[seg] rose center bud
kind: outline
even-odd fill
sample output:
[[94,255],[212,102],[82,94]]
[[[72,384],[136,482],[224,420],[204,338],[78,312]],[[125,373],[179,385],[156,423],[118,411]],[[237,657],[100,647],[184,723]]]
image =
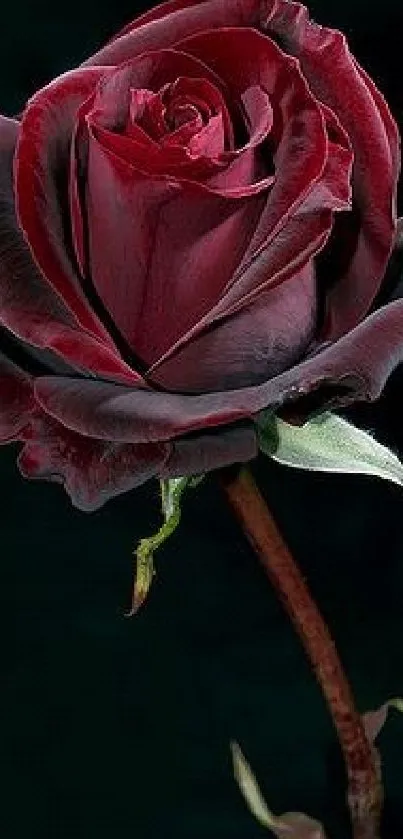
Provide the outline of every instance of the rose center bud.
[[185,104],[173,103],[173,106],[166,112],[166,121],[171,131],[175,131],[183,126],[184,124],[195,123],[200,130],[204,123],[202,115],[198,112],[197,108],[189,103]]
[[140,126],[148,136],[158,142],[165,134],[167,130],[167,125],[165,119],[165,107],[160,94],[146,89],[131,89],[130,94],[129,119],[126,133],[131,134],[136,125]]
[[174,82],[166,84],[157,92],[146,89],[130,89],[129,117],[126,133],[131,136],[137,126],[161,148],[181,148],[188,158],[194,159],[200,157],[215,158],[232,145],[230,122],[224,108],[220,93],[206,80],[181,77]]

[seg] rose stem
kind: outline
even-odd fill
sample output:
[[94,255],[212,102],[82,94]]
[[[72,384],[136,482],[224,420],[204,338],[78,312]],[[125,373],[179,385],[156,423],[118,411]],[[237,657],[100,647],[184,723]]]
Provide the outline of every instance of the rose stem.
[[367,738],[361,718],[355,707],[351,690],[343,670],[336,648],[325,623],[277,526],[250,472],[243,467],[235,476],[233,470],[219,470],[218,477],[229,503],[271,582],[274,586],[304,646],[329,707],[345,759],[348,779],[348,802],[352,822],[354,839],[379,839],[379,825],[383,800],[380,765],[377,753]]

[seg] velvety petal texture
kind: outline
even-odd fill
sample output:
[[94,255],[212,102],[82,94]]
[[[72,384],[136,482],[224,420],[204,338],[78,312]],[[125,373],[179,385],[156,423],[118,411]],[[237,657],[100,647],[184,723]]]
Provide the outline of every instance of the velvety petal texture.
[[164,388],[195,393],[241,388],[249,384],[262,382],[288,368],[300,358],[314,337],[317,319],[316,278],[313,262],[308,262],[302,270],[284,284],[279,284],[265,290],[256,301],[200,334],[154,368],[150,374],[151,380]]
[[[47,320],[46,311],[36,323],[39,345],[51,346],[69,361],[77,359],[82,367],[102,376],[116,376],[120,381],[140,382],[141,377],[127,366],[120,357],[108,332],[100,322],[87,299],[71,260],[67,212],[67,184],[65,191],[66,205],[59,200],[63,193],[63,183],[69,172],[69,149],[75,111],[100,75],[90,70],[91,86],[85,74],[68,74],[38,93],[29,103],[18,130],[17,145],[14,157],[14,191],[17,203],[14,211],[10,174],[12,162],[9,147],[2,156],[1,175],[8,180],[10,216],[16,211],[20,227],[17,231],[19,238],[24,233],[33,258],[28,261],[27,270],[32,276],[32,281],[20,284],[22,293],[36,298],[34,291],[38,265],[45,277],[36,281],[44,307],[59,310],[54,318],[58,335],[46,337]],[[4,265],[7,270],[9,262],[17,259],[21,250],[11,247]],[[11,221],[0,232],[8,246]],[[76,329],[63,328],[65,320]],[[25,329],[23,337],[30,338],[29,332]],[[0,124],[0,137],[4,130]],[[0,318],[4,314],[1,305]]]
[[10,442],[18,439],[29,421],[30,415],[35,403],[31,378],[0,352],[0,392],[1,396],[0,409],[0,443]]
[[81,328],[70,311],[41,273],[33,259],[16,217],[12,177],[13,158],[20,130],[19,124],[14,120],[0,117],[0,322],[14,334],[37,347],[50,348],[76,368],[133,383],[140,382],[141,378],[136,372],[127,367],[114,349],[110,338],[106,344],[96,336]]
[[257,436],[253,427],[240,426],[222,430],[220,434],[201,434],[196,438],[184,438],[173,441],[171,453],[161,472],[160,477],[180,477],[186,475],[198,475],[236,463],[248,462],[257,456],[258,452]]
[[310,20],[307,9],[302,4],[282,0],[265,3],[267,15],[264,22],[266,31],[280,37],[285,49],[298,58],[303,73],[313,93],[333,111],[348,133],[354,153],[353,185],[354,201],[359,220],[348,261],[329,294],[327,304],[327,316],[322,335],[324,340],[332,340],[348,330],[367,312],[379,288],[391,251],[396,220],[395,186],[400,169],[400,147],[397,127],[383,98],[374,85],[350,53],[345,37],[340,32],[319,26]]
[[233,27],[254,25],[258,23],[260,0],[243,0],[235,3],[231,0],[192,0],[187,3],[175,0],[157,7],[127,26],[120,36],[114,39],[83,63],[83,66],[112,65],[120,64],[150,50],[173,46],[183,38],[208,30],[220,29],[229,26]]
[[142,445],[119,443],[107,443],[99,439],[86,438],[69,430],[64,426],[41,412],[34,417],[25,436],[27,440],[18,460],[19,468],[24,477],[48,479],[63,485],[75,507],[88,512],[97,509],[110,499],[137,486],[154,477],[161,471],[170,451],[169,444],[158,443]]
[[42,377],[36,380],[36,397],[45,410],[72,429],[82,433],[106,439],[139,442],[166,440],[197,430],[219,426],[251,417],[266,407],[277,408],[288,402],[296,402],[323,387],[323,407],[346,405],[358,400],[373,400],[379,396],[388,377],[394,368],[403,361],[403,301],[399,300],[381,308],[349,333],[331,345],[261,385],[198,395],[150,391],[79,379],[56,377]]
[[396,193],[401,160],[397,126],[379,90],[351,54],[343,34],[312,22],[304,5],[283,0],[168,0],[137,18],[80,67],[57,78],[30,99],[19,121],[0,118],[0,442],[22,441],[19,466],[23,475],[59,481],[79,509],[90,511],[151,478],[199,474],[257,456],[256,415],[265,409],[288,411],[302,423],[312,409],[335,407],[378,397],[390,373],[403,359],[403,306],[401,298],[375,309],[374,300],[388,300],[382,283],[396,239]]

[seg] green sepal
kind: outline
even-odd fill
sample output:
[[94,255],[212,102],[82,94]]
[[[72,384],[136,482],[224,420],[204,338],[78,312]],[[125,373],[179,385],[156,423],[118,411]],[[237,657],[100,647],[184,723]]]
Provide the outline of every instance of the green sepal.
[[154,566],[154,553],[172,534],[178,525],[181,517],[181,500],[186,489],[195,487],[204,479],[203,475],[160,480],[161,504],[164,521],[156,533],[149,537],[141,539],[135,551],[136,565],[131,608],[128,615],[134,615],[145,601],[155,573]]
[[256,420],[256,425],[258,437],[258,441],[259,449],[265,454],[269,456],[273,456],[279,448],[279,430],[278,426],[279,420],[273,412],[268,410],[259,413]]

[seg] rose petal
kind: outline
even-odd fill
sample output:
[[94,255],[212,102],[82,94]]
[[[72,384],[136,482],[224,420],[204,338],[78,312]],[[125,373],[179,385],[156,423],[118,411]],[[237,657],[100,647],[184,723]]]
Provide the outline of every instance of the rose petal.
[[210,310],[239,263],[261,211],[261,198],[234,202],[215,195],[195,193],[182,184],[166,179],[150,179],[104,148],[91,136],[88,169],[87,202],[89,226],[89,245],[92,277],[98,293],[126,340],[142,360],[149,365],[158,358],[185,332]]
[[[137,127],[130,137],[113,133],[95,125],[90,121],[91,134],[105,150],[120,158],[122,162],[138,170],[143,177],[166,180],[173,179],[178,185],[202,197],[215,196],[232,199],[242,199],[257,195],[267,190],[275,181],[274,175],[268,174],[261,160],[257,160],[253,143],[249,144],[240,156],[233,152],[223,152],[217,158],[201,157],[191,158],[183,147],[178,145],[156,149],[154,143],[144,144],[142,137],[132,135],[144,132]],[[233,160],[225,165],[225,157]]]
[[187,144],[190,154],[193,158],[198,159],[202,157],[213,159],[218,157],[224,151],[225,139],[224,127],[221,113],[210,118],[207,125],[203,126],[188,139]]
[[74,506],[83,511],[90,512],[103,506],[109,499],[135,488],[156,475],[162,468],[170,452],[170,445],[155,443],[142,445],[111,443],[79,435],[41,412],[32,423],[28,439],[18,458],[18,467],[25,478],[38,478],[55,481],[62,484],[69,495]]
[[[274,157],[276,169],[276,182],[264,213],[243,260],[245,265],[255,257],[259,249],[266,247],[279,225],[284,226],[290,215],[302,202],[321,176],[325,166],[328,148],[324,121],[319,104],[311,94],[295,60],[287,56],[268,38],[253,29],[230,28],[222,31],[210,31],[184,40],[177,46],[207,63],[227,84],[231,95],[237,100],[251,84],[262,88],[266,93],[274,110]],[[241,62],[238,58],[239,54],[244,58]]]
[[222,153],[218,159],[227,162],[225,168],[211,175],[206,182],[208,188],[228,197],[241,198],[261,192],[274,184],[275,176],[271,171],[273,167],[273,162],[267,149],[258,148],[269,136],[273,123],[273,110],[271,106],[269,97],[265,91],[257,85],[253,85],[242,92],[241,99],[249,128],[249,139],[245,145],[233,151]]
[[256,0],[242,0],[242,3],[235,3],[231,0],[203,0],[203,2],[191,3],[174,2],[162,5],[139,18],[123,30],[120,34],[83,63],[83,67],[94,65],[117,65],[147,51],[172,46],[187,36],[210,29],[232,26],[250,25],[252,21],[257,23],[259,7]]
[[[196,106],[201,114],[207,119],[214,113],[223,115],[222,116],[226,139],[229,149],[233,149],[234,143],[233,129],[231,117],[223,94],[222,79],[218,80],[214,73],[204,65],[199,69],[208,70],[207,78],[204,71],[204,77],[198,78],[192,78],[181,76],[177,78],[172,86],[172,97],[175,102],[181,101],[181,100],[190,102]],[[219,80],[219,87],[216,86]]]
[[258,453],[257,437],[253,426],[249,427],[239,427],[226,430],[220,430],[219,433],[199,435],[195,438],[178,440],[172,443],[172,453],[158,476],[162,478],[171,477],[178,477],[201,474],[233,464],[247,462],[255,458]]
[[21,433],[29,420],[35,402],[32,385],[31,378],[0,352],[0,392],[1,396],[0,405],[0,443],[20,439]]
[[148,23],[158,20],[161,18],[165,18],[172,13],[191,7],[197,4],[201,0],[166,0],[166,2],[160,3],[155,7],[143,13],[127,24],[109,40],[108,44]]
[[290,401],[298,407],[298,400],[323,388],[322,407],[348,404],[355,401],[376,399],[392,371],[403,359],[403,301],[399,300],[380,309],[346,335],[319,353],[261,385],[224,392],[190,395],[140,390],[98,382],[50,377],[38,378],[35,384],[37,399],[50,414],[78,432],[111,440],[131,442],[145,442],[171,439],[191,431],[219,426],[251,417],[259,411],[270,406],[274,409]]
[[[247,309],[255,303],[258,312],[261,298],[268,292],[286,284],[299,277],[312,258],[321,251],[328,239],[332,226],[332,212],[327,209],[312,212],[306,215],[298,214],[290,221],[283,231],[279,232],[268,249],[262,251],[241,278],[241,282],[232,286],[227,293],[223,293],[218,303],[209,310],[205,317],[200,317],[197,322],[150,367],[148,374],[154,378],[157,371],[171,361],[173,371],[175,361],[181,351],[200,339],[210,334],[210,331],[221,328],[220,324],[237,313]],[[285,262],[285,256],[288,252],[289,262]]]
[[299,59],[302,70],[316,96],[333,110],[348,133],[354,150],[353,192],[359,215],[354,253],[343,275],[329,292],[327,317],[322,340],[333,340],[351,328],[368,310],[380,286],[392,248],[396,219],[396,186],[400,167],[399,138],[397,127],[383,98],[349,52],[345,37],[340,32],[319,26],[309,20],[307,9],[298,3],[291,3],[286,0],[266,2],[267,12],[266,29],[282,38],[285,48]]
[[[283,134],[278,139],[278,147],[275,154],[276,170],[275,182],[239,267],[230,277],[217,305],[187,333],[158,360],[159,364],[209,326],[251,302],[269,285],[273,286],[298,273],[307,261],[323,247],[330,233],[333,221],[331,210],[345,209],[349,206],[350,190],[351,152],[345,134],[339,136],[340,152],[328,163],[329,142],[326,130],[326,121],[319,104],[311,95],[295,61],[284,56],[278,48],[262,35],[251,30],[231,30],[218,33],[211,32],[183,41],[182,48],[211,62],[215,72],[224,72],[226,64],[230,79],[229,85],[232,95],[247,82],[260,85],[268,92],[272,105],[283,109]],[[234,58],[244,47],[246,60],[238,63]]]
[[[237,92],[237,108],[242,101],[250,127],[251,136],[249,141],[242,149],[230,150],[205,150],[204,156],[191,157],[186,149],[177,143],[171,145],[169,134],[166,142],[158,142],[146,133],[144,126],[132,124],[129,132],[122,133],[122,125],[126,123],[127,103],[131,96],[131,88],[157,90],[169,84],[177,85],[180,81],[191,90],[196,85],[203,88],[210,101],[215,102],[222,114],[227,133],[231,134],[230,118],[225,103],[232,104],[232,111],[236,110],[231,94],[218,75],[197,58],[177,50],[161,50],[148,53],[113,70],[100,87],[93,106],[87,109],[86,118],[92,134],[106,148],[143,172],[151,175],[172,176],[181,181],[197,181],[199,192],[216,193],[225,196],[239,198],[254,194],[267,188],[273,181],[272,171],[268,173],[261,161],[258,167],[255,158],[255,149],[269,133],[272,123],[272,113],[267,94],[256,85]],[[81,122],[84,114],[82,108],[78,114]]]
[[[347,126],[355,147],[355,151],[363,161],[361,168],[363,175],[361,203],[372,245],[368,245],[368,236],[363,228],[356,255],[342,288],[338,284],[329,307],[329,319],[326,338],[335,337],[355,323],[368,308],[379,286],[389,254],[391,232],[394,222],[394,210],[390,206],[389,197],[395,190],[399,154],[397,130],[386,103],[364,72],[349,54],[342,35],[308,21],[304,7],[287,1],[266,0],[265,4],[253,0],[241,4],[206,2],[199,4],[173,1],[159,6],[128,25],[115,40],[86,63],[111,62],[132,56],[146,48],[168,46],[179,39],[204,30],[229,26],[257,26],[259,13],[262,26],[285,39],[288,49],[300,57],[304,73],[309,79],[313,89],[341,115],[343,124]],[[388,163],[385,151],[385,133],[388,138],[391,158]],[[376,165],[367,166],[368,154]],[[357,112],[370,118],[356,119]],[[352,289],[355,283],[359,294]],[[333,71],[337,62],[338,72]],[[354,281],[350,284],[350,274]]]
[[273,109],[266,91],[258,85],[252,85],[243,92],[241,98],[248,121],[250,132],[252,142],[256,145],[267,137],[271,130],[273,123]]
[[[149,174],[175,175],[180,167],[184,176],[191,176],[193,169],[198,170],[178,141],[170,149],[168,141],[172,135],[167,135],[167,142],[159,141],[149,132],[143,122],[138,123],[131,121],[129,130],[122,131],[122,126],[127,126],[127,113],[129,101],[132,111],[138,97],[144,98],[144,91],[158,89],[164,79],[164,86],[173,84],[185,75],[188,83],[200,81],[198,77],[205,73],[210,79],[210,85],[219,101],[224,101],[220,92],[213,84],[214,76],[201,62],[171,49],[141,56],[136,60],[117,68],[102,85],[92,107],[88,108],[86,114],[80,113],[79,118],[81,122],[84,115],[92,134],[100,140],[103,145],[137,168]],[[149,97],[162,103],[160,94],[152,94],[148,91]],[[212,168],[211,160],[208,164],[208,169]],[[206,78],[205,85],[209,84]]]
[[119,357],[110,340],[105,344],[95,336],[80,328],[70,311],[64,305],[60,298],[46,282],[33,260],[16,220],[12,182],[12,160],[20,126],[16,121],[0,117],[0,321],[13,333],[34,346],[51,349],[76,368],[87,370],[134,384],[142,381],[140,376],[131,370]]
[[254,303],[222,321],[187,344],[166,362],[154,367],[148,379],[170,390],[198,393],[245,387],[266,381],[299,361],[311,340],[316,326],[316,280],[313,262],[309,261],[304,270],[276,288],[267,290]]
[[68,215],[68,167],[70,146],[76,113],[83,101],[90,95],[103,72],[101,68],[72,71],[60,77],[38,92],[29,102],[23,115],[15,157],[15,186],[17,215],[35,259],[47,279],[75,316],[80,324],[112,347],[112,340],[89,305],[83,292],[71,258],[66,219]]
[[55,374],[64,376],[69,375],[75,376],[79,372],[78,368],[67,362],[51,350],[36,347],[32,344],[25,341],[11,332],[0,322],[0,350],[7,359],[22,369],[28,376],[45,375],[51,375]]
[[[267,289],[272,289],[296,276],[310,259],[323,249],[331,234],[334,221],[334,212],[348,209],[351,201],[351,190],[350,179],[352,163],[352,155],[348,138],[335,117],[328,109],[322,108],[325,124],[333,139],[327,141],[328,153],[323,172],[298,206],[292,206],[286,211],[284,220],[278,223],[263,246],[259,247],[253,256],[245,257],[216,304],[206,315],[158,360],[151,370],[152,374],[170,359],[174,359],[182,348],[193,342],[214,324],[258,300]],[[272,199],[271,195],[254,230],[262,228],[270,217]],[[279,174],[273,194],[278,194],[278,188],[281,178]]]
[[69,204],[71,227],[72,243],[80,274],[82,278],[88,278],[89,274],[85,212],[85,208],[82,203],[83,195],[83,184],[85,180],[88,161],[88,146],[87,127],[85,123],[85,117],[95,101],[95,94],[87,98],[78,108],[72,134],[70,149],[69,194]]
[[63,483],[75,506],[82,510],[91,511],[100,507],[110,498],[134,488],[155,475],[162,470],[171,450],[169,444],[157,443],[139,445],[114,443],[82,436],[66,428],[41,410],[36,402],[34,395],[33,380],[0,352],[0,443],[7,443],[17,439],[25,442],[18,459],[18,465],[24,477],[49,479]]
[[[57,79],[33,97],[24,114],[15,160],[15,179],[19,219],[37,262],[48,280],[62,298],[82,327],[90,333],[80,347],[81,366],[102,375],[113,376],[126,381],[141,381],[141,377],[133,371],[122,361],[111,337],[95,313],[99,307],[93,298],[90,305],[84,293],[68,252],[72,250],[66,223],[68,212],[68,166],[71,135],[77,110],[93,88],[103,71],[99,68],[93,70],[75,71]],[[70,355],[74,348],[68,335],[63,341],[63,349]],[[61,188],[60,179],[65,179],[65,191]]]
[[[216,274],[214,284],[204,281],[204,287],[208,289],[208,307],[200,311],[200,287],[188,277],[184,291],[180,278],[188,267],[189,260],[183,266],[182,253],[189,253],[193,263],[203,265],[203,254],[199,255],[192,240],[179,243],[179,251],[174,245],[175,230],[182,229],[176,221],[171,230],[165,219],[172,207],[172,202],[166,204],[158,221],[158,232],[169,233],[170,251],[180,257],[182,266],[170,266],[172,275],[180,277],[175,286],[181,293],[180,305],[181,321],[173,330],[168,323],[163,337],[150,327],[136,336],[127,334],[133,319],[125,300],[125,306],[108,303],[107,307],[134,348],[147,363],[165,360],[168,353],[172,353],[217,319],[228,315],[245,305],[268,284],[281,282],[301,270],[305,262],[324,245],[332,225],[331,213],[323,212],[319,201],[318,212],[290,220],[310,194],[322,175],[333,183],[326,161],[328,148],[324,118],[318,104],[311,96],[295,62],[285,57],[277,47],[262,36],[249,30],[228,30],[220,33],[219,47],[214,33],[187,40],[184,46],[198,57],[211,59],[216,71],[218,59],[214,46],[220,51],[220,60],[229,58],[236,46],[247,46],[253,58],[252,82],[264,86],[277,101],[283,92],[285,132],[278,150],[279,176],[260,223],[246,226],[245,231],[255,230],[241,266],[237,270],[242,248],[227,275],[227,293],[223,296],[223,268],[217,273],[209,252],[209,264]],[[150,312],[160,311],[164,294],[173,291],[165,280],[165,262],[164,275],[160,284],[151,283],[153,297]],[[244,70],[239,70],[238,63],[230,62],[231,86],[238,95],[244,81]],[[191,318],[182,317],[182,299],[190,298],[193,303],[199,301],[198,311]],[[351,155],[349,150],[336,173],[348,182]],[[118,185],[109,186],[108,194],[121,194],[129,178],[129,172],[122,174]],[[234,256],[229,248],[225,248],[216,228],[214,235],[218,256]],[[183,220],[195,214],[186,205],[179,214],[180,201],[176,198],[173,215]],[[104,189],[108,179],[103,171],[92,178],[94,192]],[[103,283],[103,295],[118,287],[108,276]],[[337,193],[334,197],[334,208],[345,206]],[[106,198],[99,195],[93,206],[105,206]],[[102,230],[102,241],[116,238]],[[105,263],[112,263],[110,259],[101,261],[100,272],[105,271]],[[120,278],[128,270],[118,266]],[[131,229],[126,240],[132,240],[134,233]],[[125,217],[130,219],[132,212],[125,210]],[[134,287],[131,275],[128,287]],[[143,308],[143,322],[148,322]],[[210,219],[213,214],[205,205]],[[119,230],[125,220],[119,219]],[[221,301],[214,306],[221,293]],[[248,165],[244,156],[241,163]],[[159,265],[154,255],[154,266]],[[163,309],[170,311],[170,304]],[[123,325],[123,318],[130,322]],[[109,165],[113,159],[109,153]],[[98,162],[98,168],[106,164]],[[114,157],[114,169],[118,165]],[[233,242],[241,240],[233,236]],[[95,254],[101,252],[95,247]]]

